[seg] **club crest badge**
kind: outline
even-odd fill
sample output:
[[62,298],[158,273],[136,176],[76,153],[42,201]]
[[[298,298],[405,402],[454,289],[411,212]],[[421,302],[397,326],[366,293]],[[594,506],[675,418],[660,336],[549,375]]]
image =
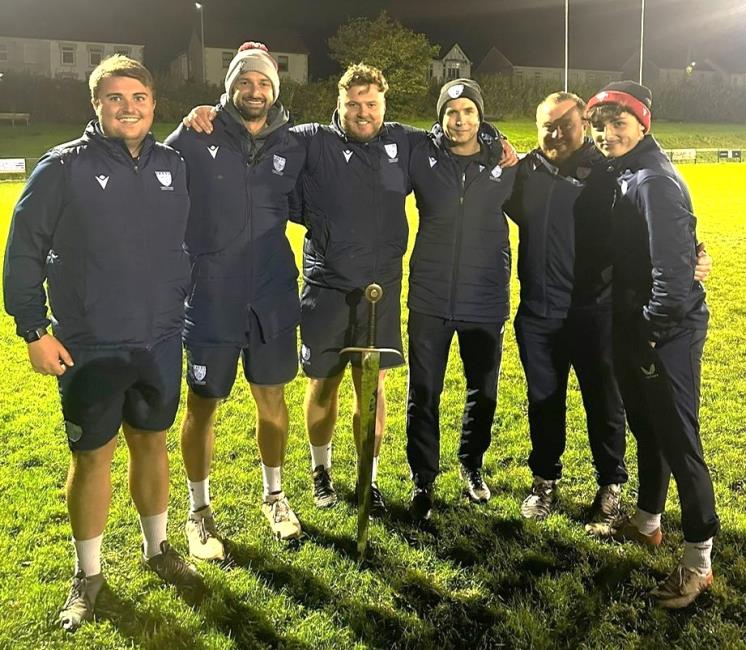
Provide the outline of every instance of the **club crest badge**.
[[107,176],[102,174],[95,177],[95,178],[101,187],[101,188],[105,190],[109,180],[109,176]]
[[279,175],[283,175],[284,169],[286,165],[286,159],[283,157],[275,154],[273,157],[273,173]]
[[213,159],[216,159],[216,156],[219,149],[219,145],[212,145],[207,147],[208,152],[209,152]]
[[390,143],[384,145],[384,149],[389,158],[389,162],[397,162],[398,160],[397,156],[398,152],[398,148],[396,143]]
[[499,164],[490,171],[490,177],[489,175],[490,180],[499,182],[502,175],[502,169]]
[[192,364],[192,374],[194,378],[197,383],[204,384],[206,376],[207,370],[205,365]]
[[173,190],[173,187],[171,187],[172,180],[172,176],[170,171],[154,171],[157,179],[161,185],[161,190]]
[[347,162],[349,162],[353,154],[353,151],[351,150],[343,150],[343,152],[342,152]]
[[455,99],[461,96],[464,90],[464,84],[456,84],[448,89],[447,93],[450,98]]
[[302,343],[300,350],[300,358],[302,363],[309,363],[311,356],[311,351],[309,347]]

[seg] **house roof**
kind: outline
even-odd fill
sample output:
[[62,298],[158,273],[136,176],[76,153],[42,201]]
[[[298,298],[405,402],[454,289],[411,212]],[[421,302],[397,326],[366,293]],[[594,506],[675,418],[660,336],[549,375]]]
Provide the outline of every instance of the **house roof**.
[[480,74],[494,74],[512,67],[512,64],[508,58],[493,45],[482,60],[475,69],[475,73]]

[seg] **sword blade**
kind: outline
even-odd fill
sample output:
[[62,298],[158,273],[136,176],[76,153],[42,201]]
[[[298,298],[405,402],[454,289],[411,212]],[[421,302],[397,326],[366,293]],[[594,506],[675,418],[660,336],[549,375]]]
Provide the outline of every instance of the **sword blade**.
[[370,511],[371,507],[371,489],[375,436],[378,386],[380,362],[380,351],[367,351],[362,354],[361,419],[361,448],[358,454],[358,513],[357,544],[358,560],[362,563],[367,547]]

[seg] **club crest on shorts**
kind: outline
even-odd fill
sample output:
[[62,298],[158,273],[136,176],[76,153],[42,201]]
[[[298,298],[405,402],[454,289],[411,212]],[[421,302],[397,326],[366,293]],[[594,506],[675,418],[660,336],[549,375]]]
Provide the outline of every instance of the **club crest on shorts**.
[[461,96],[464,90],[464,84],[457,84],[449,88],[447,92],[450,98],[455,99]]
[[203,384],[206,377],[207,369],[205,365],[193,364],[192,367],[192,374],[195,380],[195,382]]
[[398,152],[398,148],[396,143],[390,143],[384,145],[384,149],[389,158],[389,162],[397,162],[398,160],[397,156]]
[[302,343],[300,350],[300,357],[302,363],[309,363],[311,356],[311,351],[309,347]]
[[277,175],[283,175],[284,169],[286,165],[286,159],[283,157],[275,154],[273,157],[273,173]]
[[157,179],[161,185],[161,190],[174,190],[171,186],[172,180],[172,176],[170,171],[154,171]]
[[68,440],[72,443],[78,442],[82,438],[83,430],[81,426],[74,423],[66,420],[65,423],[65,429]]

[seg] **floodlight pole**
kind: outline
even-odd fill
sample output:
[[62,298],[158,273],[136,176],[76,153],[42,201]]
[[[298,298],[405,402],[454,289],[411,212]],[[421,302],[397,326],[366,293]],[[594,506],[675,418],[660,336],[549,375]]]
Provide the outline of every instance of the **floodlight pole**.
[[640,32],[640,55],[639,78],[639,82],[642,86],[643,80],[643,67],[644,45],[644,31],[645,9],[645,0],[641,0],[641,9]]
[[195,6],[199,12],[200,16],[201,38],[202,79],[203,83],[206,83],[207,79],[206,74],[205,46],[204,37],[204,25],[203,8],[203,4],[195,1]]
[[569,60],[569,0],[565,0],[565,30],[564,53],[564,91],[568,92],[568,82]]

